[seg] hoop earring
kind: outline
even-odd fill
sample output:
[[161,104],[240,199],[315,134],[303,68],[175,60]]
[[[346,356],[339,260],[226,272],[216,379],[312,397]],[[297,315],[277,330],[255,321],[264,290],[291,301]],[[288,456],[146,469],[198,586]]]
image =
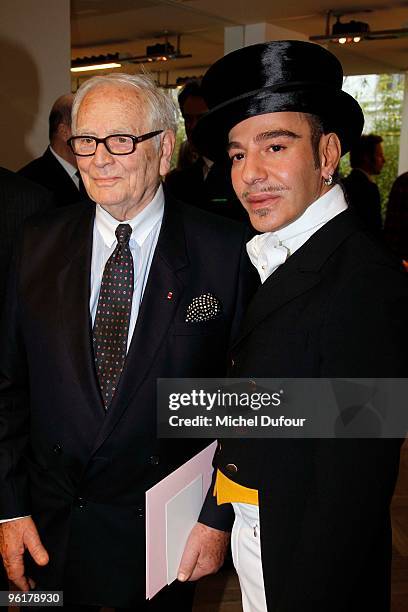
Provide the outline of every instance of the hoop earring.
[[330,173],[327,178],[323,179],[324,184],[327,186],[328,186],[332,185],[333,181],[333,177]]

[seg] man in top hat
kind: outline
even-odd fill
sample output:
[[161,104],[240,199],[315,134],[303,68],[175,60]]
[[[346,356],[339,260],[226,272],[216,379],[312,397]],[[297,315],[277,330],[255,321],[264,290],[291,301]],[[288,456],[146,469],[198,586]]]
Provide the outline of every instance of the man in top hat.
[[[332,54],[318,45],[297,41],[280,41],[246,47],[217,60],[204,77],[203,91],[210,110],[196,127],[195,140],[202,151],[213,159],[228,151],[233,185],[256,230],[262,232],[247,244],[248,253],[262,283],[250,304],[232,351],[231,375],[235,377],[321,378],[350,377],[407,377],[407,338],[408,284],[399,266],[357,223],[336,180],[339,158],[361,134],[364,116],[357,102],[342,90],[342,66]],[[400,441],[395,439],[328,439],[227,439],[220,444],[216,460],[215,487],[211,487],[197,525],[193,528],[179,570],[179,580],[195,579],[216,569],[217,563],[200,558],[208,534],[203,525],[227,531],[233,521],[232,550],[241,585],[244,612],[384,612],[389,609],[391,542],[389,507],[398,471]],[[242,66],[252,67],[243,73]]]

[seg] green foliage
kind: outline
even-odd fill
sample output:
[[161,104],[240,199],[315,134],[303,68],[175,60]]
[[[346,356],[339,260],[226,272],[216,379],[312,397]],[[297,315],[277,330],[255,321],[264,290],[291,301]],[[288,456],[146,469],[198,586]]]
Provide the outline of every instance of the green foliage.
[[179,122],[176,137],[176,141],[174,150],[171,162],[171,170],[177,166],[178,156],[180,146],[186,139],[186,135],[184,126],[184,122],[181,117]]
[[179,149],[182,142],[186,140],[186,136],[183,118],[179,109],[178,100],[179,88],[174,88],[169,91],[175,103],[178,110],[177,117],[177,129],[175,146],[171,162],[171,170],[175,168],[177,164],[178,158]]
[[[364,132],[379,134],[384,138],[383,146],[386,162],[380,175],[374,178],[380,190],[382,201],[382,209],[384,214],[387,203],[389,192],[398,174],[399,145],[402,115],[402,109],[404,86],[404,76],[397,74],[383,74],[378,77],[373,99],[367,101],[367,80],[362,77],[360,92],[355,96],[359,101],[366,119]],[[340,172],[344,177],[350,172],[349,155],[342,159],[340,167]]]

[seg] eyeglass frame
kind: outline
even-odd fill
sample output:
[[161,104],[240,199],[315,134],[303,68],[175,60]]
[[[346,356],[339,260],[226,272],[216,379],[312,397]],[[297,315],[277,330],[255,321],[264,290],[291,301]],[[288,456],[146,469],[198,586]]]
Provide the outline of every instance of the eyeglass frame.
[[[151,132],[138,136],[127,134],[120,133],[114,134],[110,134],[104,138],[99,138],[92,136],[86,134],[82,135],[71,136],[67,141],[67,143],[70,147],[74,155],[78,157],[89,157],[95,155],[97,148],[100,143],[103,143],[108,152],[112,155],[129,155],[133,153],[136,149],[137,144],[160,134],[164,131],[163,129]],[[133,147],[131,151],[127,153],[113,153],[110,149],[106,142],[109,138],[118,136],[127,137],[131,139],[133,143]],[[74,151],[73,141],[80,138],[87,138],[95,140],[95,150],[93,153],[81,154]]]

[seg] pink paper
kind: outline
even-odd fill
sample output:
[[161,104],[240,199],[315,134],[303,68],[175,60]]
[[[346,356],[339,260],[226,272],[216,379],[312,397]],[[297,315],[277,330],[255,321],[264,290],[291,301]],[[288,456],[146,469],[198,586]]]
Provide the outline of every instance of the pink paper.
[[166,526],[166,503],[170,500],[179,492],[192,482],[201,474],[202,478],[202,500],[203,502],[211,482],[213,468],[212,461],[217,444],[216,440],[213,443],[146,492],[146,599],[150,599],[167,584]]

